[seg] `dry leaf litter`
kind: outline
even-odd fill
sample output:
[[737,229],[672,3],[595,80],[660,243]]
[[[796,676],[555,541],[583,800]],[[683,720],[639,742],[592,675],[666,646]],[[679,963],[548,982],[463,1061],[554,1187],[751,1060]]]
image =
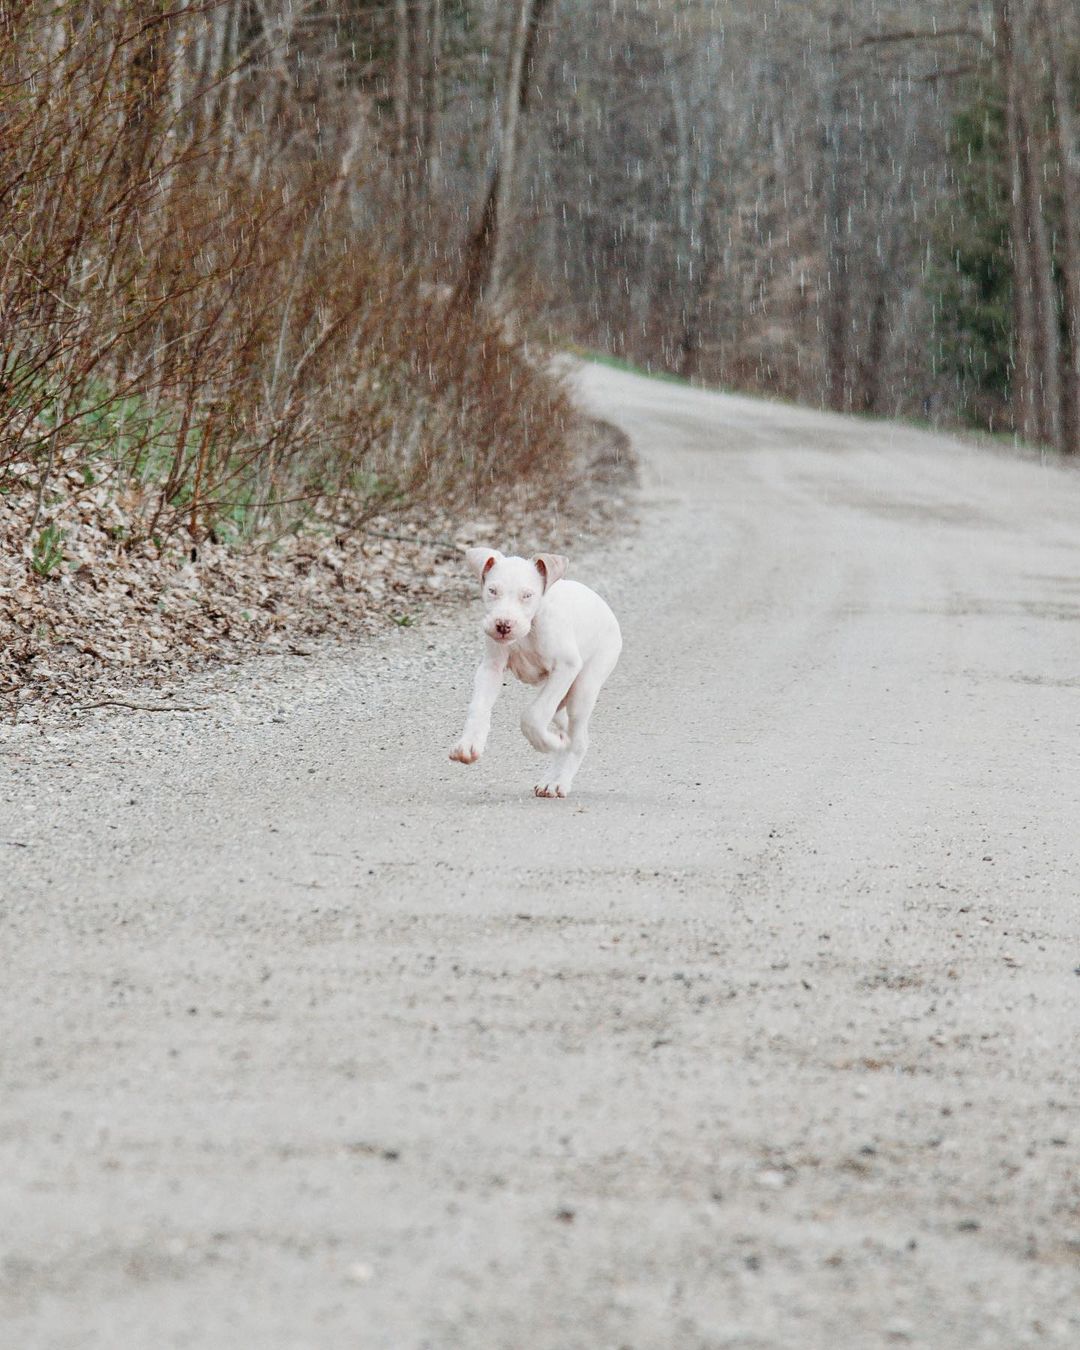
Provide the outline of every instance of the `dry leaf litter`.
[[[432,508],[378,517],[350,536],[313,530],[283,539],[267,550],[233,548],[219,542],[178,539],[160,551],[150,543],[125,546],[139,501],[84,482],[80,473],[57,466],[46,508],[31,533],[37,486],[0,498],[0,709],[8,723],[62,721],[91,705],[167,709],[179,676],[257,654],[305,656],[316,642],[416,624],[438,609],[470,598],[475,587],[463,564],[461,548],[485,541],[516,549],[572,549],[604,535],[631,507],[636,476],[632,453],[623,433],[602,422],[585,423],[577,480],[564,501],[555,507],[506,492],[466,519]],[[48,524],[62,557],[45,576],[34,565],[33,541]]]

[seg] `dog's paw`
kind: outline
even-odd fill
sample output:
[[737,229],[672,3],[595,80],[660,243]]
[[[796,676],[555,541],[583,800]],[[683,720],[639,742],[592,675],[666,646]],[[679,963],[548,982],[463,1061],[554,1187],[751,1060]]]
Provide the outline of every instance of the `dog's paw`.
[[564,786],[561,782],[555,781],[535,785],[534,795],[540,798],[565,798],[570,790],[568,785]]
[[450,750],[449,755],[450,760],[464,764],[472,764],[479,760],[483,752],[483,745],[479,742],[463,738]]
[[554,753],[565,748],[567,737],[547,724],[540,722],[527,710],[521,721],[521,730],[533,748],[542,753]]

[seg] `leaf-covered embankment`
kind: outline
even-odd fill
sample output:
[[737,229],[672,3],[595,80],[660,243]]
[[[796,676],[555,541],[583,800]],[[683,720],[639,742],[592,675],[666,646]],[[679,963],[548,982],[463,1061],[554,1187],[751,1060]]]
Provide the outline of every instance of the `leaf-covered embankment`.
[[438,269],[413,264],[381,222],[375,131],[341,93],[296,73],[282,88],[281,56],[254,33],[224,82],[212,71],[215,5],[176,10],[105,0],[89,7],[7,6],[0,22],[0,248],[0,534],[0,688],[11,699],[251,647],[268,639],[337,630],[371,614],[406,621],[416,595],[439,589],[437,565],[479,511],[558,513],[572,492],[582,426],[562,379],[498,314],[459,300]]

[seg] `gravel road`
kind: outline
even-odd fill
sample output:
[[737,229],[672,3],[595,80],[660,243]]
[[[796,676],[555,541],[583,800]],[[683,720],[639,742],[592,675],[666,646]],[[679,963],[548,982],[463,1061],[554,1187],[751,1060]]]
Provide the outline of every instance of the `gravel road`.
[[640,523],[622,539],[576,557],[572,573],[608,595],[624,628],[624,658],[597,706],[590,755],[567,802],[533,799],[538,759],[516,730],[525,690],[506,689],[485,761],[469,769],[450,763],[478,649],[475,613],[434,619],[355,648],[261,661],[190,682],[190,715],[93,710],[71,727],[14,726],[0,732],[0,888],[4,979],[0,991],[0,1342],[24,1350],[286,1350],[720,1350],[911,1346],[934,1350],[1080,1346],[1080,475],[896,425],[829,416],[585,367],[584,398],[630,434],[644,466]]

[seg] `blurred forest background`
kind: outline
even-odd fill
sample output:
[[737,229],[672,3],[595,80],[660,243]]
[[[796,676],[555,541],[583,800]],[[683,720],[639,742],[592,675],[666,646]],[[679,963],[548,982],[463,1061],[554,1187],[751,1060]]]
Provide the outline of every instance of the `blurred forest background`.
[[0,1],[0,491],[28,502],[24,524],[40,570],[48,571],[50,502],[59,482],[128,492],[127,540],[281,533],[314,512],[344,527],[391,503],[465,499],[493,479],[515,484],[570,456],[574,415],[564,389],[537,352],[572,343],[692,378],[843,410],[989,427],[1074,453],[1080,445],[1080,7],[1072,0],[180,0]]

